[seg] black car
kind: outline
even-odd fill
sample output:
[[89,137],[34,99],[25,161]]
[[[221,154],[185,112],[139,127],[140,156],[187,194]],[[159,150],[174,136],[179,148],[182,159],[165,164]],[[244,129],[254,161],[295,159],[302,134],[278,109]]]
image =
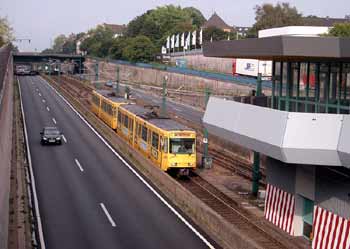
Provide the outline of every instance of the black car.
[[62,144],[62,135],[58,128],[56,127],[44,127],[41,133],[41,143],[42,145],[49,144]]

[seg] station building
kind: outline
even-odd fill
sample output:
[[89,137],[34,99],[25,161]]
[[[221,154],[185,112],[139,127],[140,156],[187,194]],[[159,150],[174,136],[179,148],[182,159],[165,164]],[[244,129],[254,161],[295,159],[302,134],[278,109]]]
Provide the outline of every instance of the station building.
[[267,184],[265,204],[265,218],[292,236],[302,236],[311,241],[314,249],[332,248],[350,249],[350,43],[350,39],[339,38],[276,36],[264,38],[207,43],[204,47],[204,55],[211,57],[234,58],[247,58],[272,61],[271,95],[256,97],[258,105],[242,103],[213,97],[209,100],[203,121],[209,132],[266,156],[266,176]]

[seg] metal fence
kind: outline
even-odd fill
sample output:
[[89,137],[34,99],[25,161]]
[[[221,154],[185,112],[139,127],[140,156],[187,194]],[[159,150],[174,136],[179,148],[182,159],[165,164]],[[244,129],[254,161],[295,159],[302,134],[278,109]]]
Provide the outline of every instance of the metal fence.
[[[252,77],[238,76],[227,74],[222,73],[210,72],[198,70],[165,65],[161,64],[145,63],[135,62],[137,63],[122,60],[104,59],[90,56],[89,58],[99,61],[105,61],[110,62],[116,64],[133,66],[142,68],[146,68],[166,71],[174,73],[182,74],[200,77],[208,79],[222,81],[231,83],[236,84],[248,86],[255,87],[257,83],[257,79]],[[262,80],[262,87],[270,89],[272,88],[272,82],[267,80]]]

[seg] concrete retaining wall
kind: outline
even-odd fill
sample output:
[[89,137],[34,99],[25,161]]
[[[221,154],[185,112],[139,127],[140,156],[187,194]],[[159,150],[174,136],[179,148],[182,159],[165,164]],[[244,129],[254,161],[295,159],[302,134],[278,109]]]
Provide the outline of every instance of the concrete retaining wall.
[[177,59],[185,59],[187,64],[187,67],[200,70],[220,72],[223,73],[232,74],[232,69],[233,59],[226,58],[204,57],[202,53],[198,53],[194,54],[178,55],[176,55],[171,57],[171,63],[175,64]]
[[3,80],[0,85],[3,89],[0,89],[0,248],[7,248],[9,213],[9,203],[10,181],[11,153],[12,146],[13,106],[13,62],[9,47],[0,48],[0,53],[2,66],[7,65],[6,69],[1,71],[2,74],[0,78]]
[[[181,87],[182,90],[187,90],[194,91],[202,90],[206,87],[210,88],[214,94],[238,96],[248,95],[252,89],[251,87],[217,80],[213,80],[200,77],[176,73],[168,72],[160,70],[138,67],[127,65],[117,65],[120,69],[120,77],[121,81],[158,86],[162,86],[163,80],[166,74],[168,77],[168,87],[170,88],[177,89]],[[99,63],[99,80],[116,80],[116,64],[105,61]],[[87,59],[84,65],[88,68],[89,74],[95,74],[94,67],[95,69],[95,60]],[[94,80],[93,75],[90,79]]]

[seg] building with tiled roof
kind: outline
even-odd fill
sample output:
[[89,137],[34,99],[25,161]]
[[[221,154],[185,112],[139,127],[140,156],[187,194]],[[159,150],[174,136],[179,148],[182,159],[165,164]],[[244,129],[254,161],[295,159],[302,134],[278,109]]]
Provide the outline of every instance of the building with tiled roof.
[[215,11],[214,14],[209,18],[207,22],[203,24],[202,28],[205,29],[210,27],[214,27],[222,30],[226,32],[230,32],[233,31],[233,27],[228,25]]
[[111,29],[113,31],[114,35],[114,37],[122,36],[126,28],[126,25],[125,24],[121,25],[117,24],[110,24],[104,23],[103,26],[104,26]]
[[303,24],[306,26],[313,26],[328,27],[332,27],[337,23],[350,23],[350,19],[344,18],[339,18],[321,17],[313,16],[309,16],[307,17],[303,17]]

